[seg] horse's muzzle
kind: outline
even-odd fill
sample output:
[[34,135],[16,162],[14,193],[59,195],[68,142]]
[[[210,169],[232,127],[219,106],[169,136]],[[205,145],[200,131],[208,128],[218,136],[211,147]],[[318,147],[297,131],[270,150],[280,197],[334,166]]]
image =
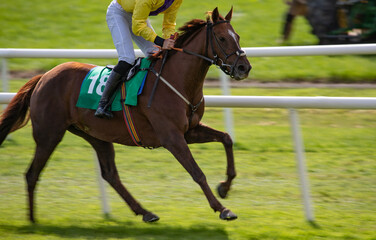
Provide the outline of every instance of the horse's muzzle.
[[235,66],[233,76],[235,80],[242,80],[248,77],[249,73],[252,68],[252,67],[248,61],[247,59],[244,63],[240,62]]

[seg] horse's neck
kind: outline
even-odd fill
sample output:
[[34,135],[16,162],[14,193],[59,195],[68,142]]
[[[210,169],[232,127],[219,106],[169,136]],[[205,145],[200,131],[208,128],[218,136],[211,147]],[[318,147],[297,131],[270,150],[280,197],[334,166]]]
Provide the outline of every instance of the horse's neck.
[[[169,62],[173,68],[178,68],[179,72],[179,78],[182,83],[182,85],[187,96],[192,98],[196,97],[202,93],[203,86],[204,80],[208,71],[210,66],[208,62],[196,56],[190,55],[186,53],[182,53],[180,54],[176,54],[172,56]],[[187,44],[182,47],[182,48],[201,55],[205,55],[205,46],[206,42],[205,35],[205,31],[203,30],[198,35]]]

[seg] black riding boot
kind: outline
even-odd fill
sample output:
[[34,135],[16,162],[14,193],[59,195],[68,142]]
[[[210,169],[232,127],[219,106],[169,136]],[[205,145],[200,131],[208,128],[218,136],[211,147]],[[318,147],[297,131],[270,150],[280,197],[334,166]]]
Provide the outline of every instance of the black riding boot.
[[101,118],[111,119],[113,116],[110,109],[113,100],[112,96],[117,88],[121,80],[122,76],[113,70],[112,71],[106,83],[104,91],[102,95],[97,109],[95,113],[95,116]]
[[112,71],[106,83],[104,91],[101,98],[97,109],[95,113],[95,116],[101,118],[105,118],[110,119],[114,116],[113,115],[110,109],[113,100],[112,96],[121,82],[122,76],[126,76],[132,66],[132,64],[130,64],[124,61],[119,61]]

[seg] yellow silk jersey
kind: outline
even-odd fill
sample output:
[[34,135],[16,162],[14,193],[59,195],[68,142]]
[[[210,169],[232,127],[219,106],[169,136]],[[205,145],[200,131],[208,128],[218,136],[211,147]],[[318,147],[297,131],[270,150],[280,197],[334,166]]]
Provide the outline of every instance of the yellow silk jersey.
[[[148,19],[150,12],[155,11],[159,8],[164,4],[165,0],[116,0],[122,7],[126,12],[133,13],[132,20],[132,30],[135,35],[140,36],[153,43],[157,35],[152,29],[147,26],[146,20]],[[176,20],[177,13],[180,6],[183,0],[175,0],[170,7],[160,14],[164,14],[162,29],[163,34],[163,38],[167,39],[175,32]]]

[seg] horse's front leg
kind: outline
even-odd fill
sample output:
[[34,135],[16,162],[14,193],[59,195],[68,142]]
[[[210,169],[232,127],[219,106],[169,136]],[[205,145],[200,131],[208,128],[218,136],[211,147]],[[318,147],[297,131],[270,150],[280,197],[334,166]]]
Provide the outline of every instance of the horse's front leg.
[[207,182],[206,177],[195,161],[189,149],[186,141],[183,135],[178,133],[179,132],[175,132],[165,137],[163,142],[163,146],[171,152],[192,177],[195,182],[199,184],[205,195],[212,209],[220,212],[220,218],[224,220],[233,220],[238,217],[228,209],[225,208],[217,199],[214,195],[209,186]]
[[234,161],[233,148],[233,143],[231,138],[228,134],[211,128],[200,123],[197,127],[191,129],[185,134],[185,138],[188,144],[195,143],[219,142],[223,144],[226,152],[227,162],[227,180],[220,183],[217,188],[218,193],[221,198],[226,198],[227,194],[230,189],[232,181],[236,176]]

